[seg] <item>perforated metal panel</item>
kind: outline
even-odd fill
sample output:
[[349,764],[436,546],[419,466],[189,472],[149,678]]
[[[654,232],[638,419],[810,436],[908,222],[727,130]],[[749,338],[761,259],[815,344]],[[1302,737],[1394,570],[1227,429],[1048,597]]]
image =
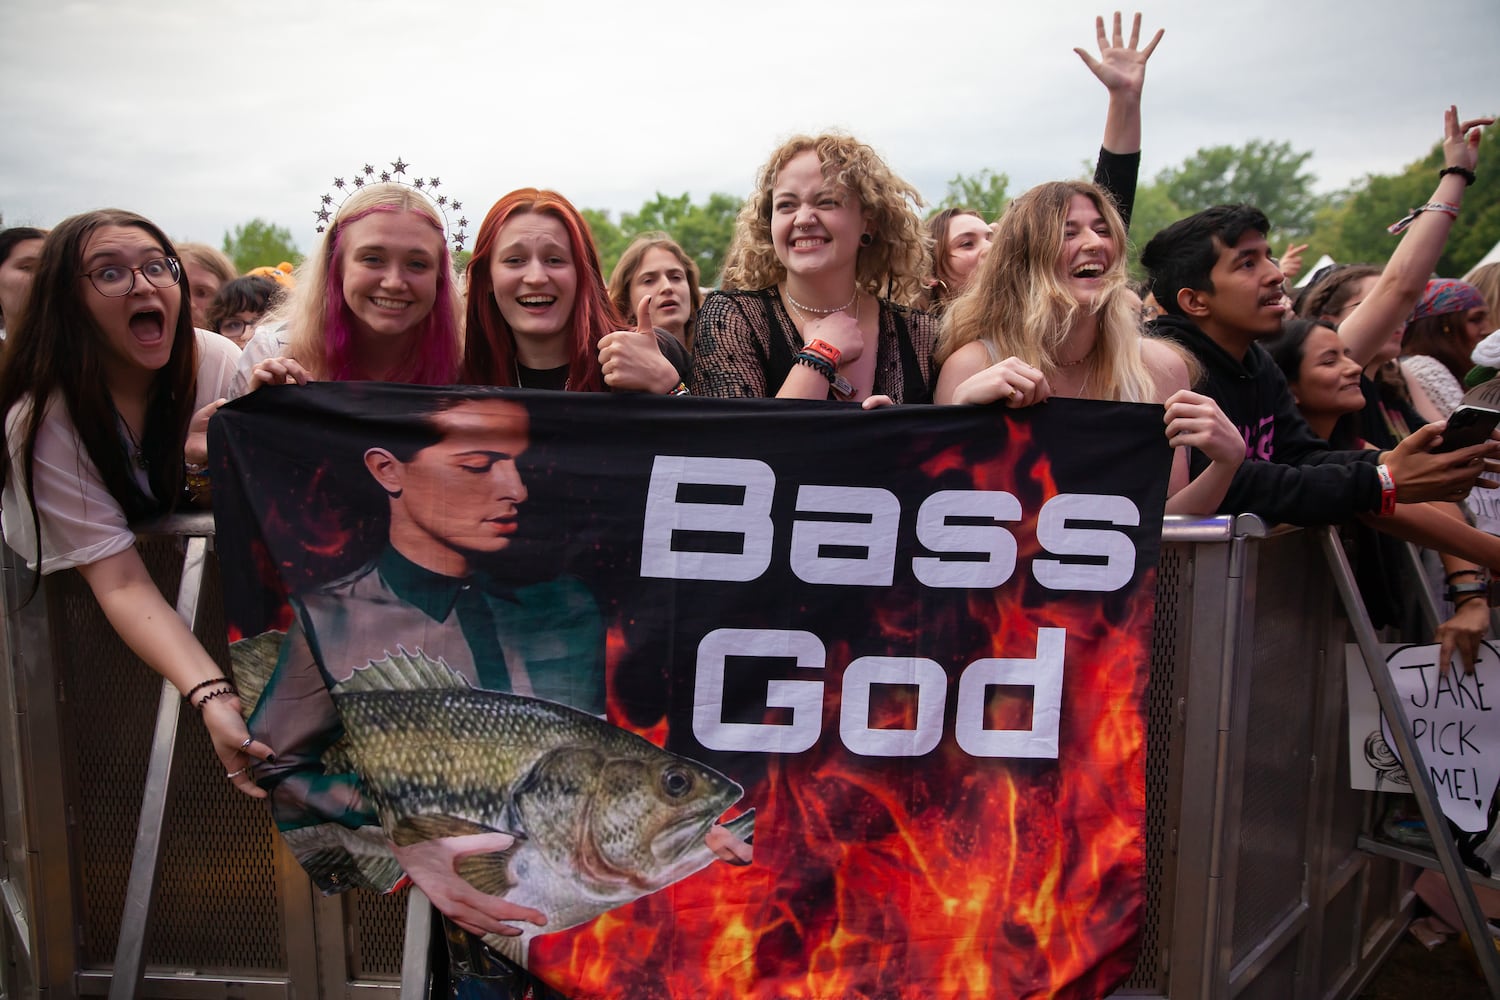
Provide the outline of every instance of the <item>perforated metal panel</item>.
[[1255,979],[1236,995],[1236,1000],[1287,1000],[1299,996],[1297,968],[1298,952],[1298,942],[1290,941]]
[[352,978],[359,980],[400,979],[408,895],[406,891],[384,895],[361,891],[356,891],[344,895],[346,919],[350,927],[350,969]]
[[1321,952],[1319,975],[1319,995],[1326,995],[1342,977],[1346,975],[1357,960],[1356,941],[1360,933],[1359,916],[1361,879],[1355,877],[1326,905],[1323,914]]
[[[48,578],[47,605],[65,700],[64,716],[76,754],[71,793],[80,881],[81,958],[84,968],[110,968],[118,936],[161,683],[116,637],[80,576],[70,572]],[[210,970],[275,973],[286,968],[274,858],[274,832],[264,805],[232,790],[196,713],[186,712],[179,728],[177,780],[170,802],[157,899],[146,955],[149,964]],[[142,548],[149,569],[166,594],[174,595],[183,552],[176,540],[161,538]],[[217,573],[207,574],[203,607],[217,609],[204,617],[199,630],[207,648],[226,662]]]
[[1156,607],[1152,639],[1150,677],[1146,695],[1147,724],[1145,862],[1145,910],[1137,965],[1124,986],[1125,991],[1165,991],[1162,952],[1171,935],[1171,892],[1175,867],[1168,843],[1172,822],[1174,740],[1178,738],[1177,703],[1181,695],[1176,666],[1182,656],[1191,622],[1191,547],[1170,544],[1162,548],[1156,588]]
[[1240,667],[1251,671],[1246,726],[1241,808],[1233,907],[1232,966],[1244,958],[1304,897],[1310,801],[1311,761],[1316,732],[1315,719],[1321,623],[1310,621],[1307,609],[1325,604],[1309,587],[1322,577],[1308,572],[1310,562],[1303,534],[1278,536],[1260,544],[1251,662]]

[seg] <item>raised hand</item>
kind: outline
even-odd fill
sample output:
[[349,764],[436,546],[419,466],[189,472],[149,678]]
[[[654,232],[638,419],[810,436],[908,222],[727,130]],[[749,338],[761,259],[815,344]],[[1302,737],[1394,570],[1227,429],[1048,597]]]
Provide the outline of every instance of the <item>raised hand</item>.
[[1277,262],[1286,282],[1292,282],[1303,269],[1303,255],[1308,248],[1309,244],[1290,244]]
[[1471,171],[1476,168],[1481,134],[1478,128],[1494,124],[1495,119],[1490,117],[1478,118],[1460,123],[1456,106],[1450,106],[1445,113],[1443,147],[1445,167],[1458,167]]
[[662,354],[650,316],[652,297],[647,294],[637,305],[635,330],[631,331],[615,331],[600,339],[599,360],[605,384],[611,389],[666,393],[677,387],[680,377],[673,365]]
[[1159,29],[1144,49],[1139,48],[1141,15],[1138,11],[1134,16],[1128,45],[1122,40],[1122,13],[1115,11],[1112,36],[1106,35],[1105,22],[1102,16],[1096,18],[1097,45],[1100,53],[1097,59],[1082,47],[1074,49],[1090,70],[1112,94],[1120,92],[1129,94],[1138,99],[1143,87],[1147,61],[1164,35],[1164,29]]

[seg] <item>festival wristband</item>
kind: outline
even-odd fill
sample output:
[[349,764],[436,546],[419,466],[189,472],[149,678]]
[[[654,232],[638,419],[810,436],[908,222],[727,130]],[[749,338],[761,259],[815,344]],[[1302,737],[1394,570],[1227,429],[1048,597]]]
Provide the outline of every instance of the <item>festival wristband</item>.
[[834,392],[841,398],[850,398],[854,392],[852,385],[846,380],[826,358],[804,350],[795,357],[795,362],[812,368],[817,371],[828,380]]
[[1459,206],[1438,202],[1430,202],[1412,210],[1406,217],[1387,227],[1389,233],[1394,235],[1399,234],[1409,227],[1422,212],[1433,211],[1448,215],[1456,220],[1460,211]]
[[841,350],[820,338],[815,338],[805,346],[804,350],[822,358],[835,368],[839,365],[842,355]]
[[1392,475],[1387,465],[1381,464],[1376,467],[1376,471],[1381,487],[1380,504],[1378,512],[1379,516],[1390,516],[1395,512],[1397,500],[1397,488]]

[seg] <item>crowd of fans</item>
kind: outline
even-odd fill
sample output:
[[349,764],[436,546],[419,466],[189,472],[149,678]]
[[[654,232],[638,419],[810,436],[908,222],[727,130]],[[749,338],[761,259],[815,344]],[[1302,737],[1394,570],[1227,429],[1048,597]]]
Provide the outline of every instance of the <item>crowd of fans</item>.
[[1470,667],[1489,625],[1488,574],[1500,567],[1500,539],[1471,527],[1459,503],[1499,467],[1500,441],[1440,451],[1443,429],[1466,384],[1500,365],[1500,263],[1455,280],[1431,275],[1478,166],[1481,125],[1446,112],[1441,168],[1429,203],[1408,220],[1385,267],[1352,263],[1326,269],[1292,299],[1267,237],[1273,223],[1251,205],[1211,206],[1160,231],[1143,248],[1145,304],[1128,278],[1126,232],[1139,163],[1141,97],[1147,62],[1161,35],[1139,45],[1139,15],[1127,41],[1116,14],[1112,34],[1098,21],[1098,56],[1078,50],[1110,98],[1095,180],[1045,183],[1016,198],[997,221],[957,208],[921,220],[917,193],[868,146],[845,134],[794,137],[771,154],[740,214],[719,289],[704,292],[695,262],[666,232],[643,233],[606,277],[586,220],[562,194],[528,187],[502,196],[486,214],[464,273],[456,273],[443,217],[425,193],[400,183],[369,184],[340,204],[315,251],[296,269],[274,262],[244,277],[213,247],[175,242],[150,221],[125,211],[86,211],[44,231],[20,227],[0,232],[0,313],[5,333],[0,388],[8,448],[0,459],[5,540],[43,573],[77,566],[122,638],[199,708],[232,781],[259,797],[252,767],[274,749],[249,737],[233,687],[155,589],[134,548],[130,523],[207,498],[205,428],[224,400],[272,384],[335,380],[839,400],[861,405],[986,404],[1015,409],[1063,396],[1159,404],[1174,455],[1169,513],[1253,512],[1278,523],[1348,524],[1372,616],[1383,625],[1406,621],[1411,587],[1388,539],[1412,540],[1442,553],[1448,615],[1435,638]]

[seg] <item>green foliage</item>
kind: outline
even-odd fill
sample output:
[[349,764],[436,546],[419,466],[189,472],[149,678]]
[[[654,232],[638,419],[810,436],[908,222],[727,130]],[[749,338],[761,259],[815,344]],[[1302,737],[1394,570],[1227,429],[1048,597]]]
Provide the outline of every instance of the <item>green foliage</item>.
[[1184,216],[1218,204],[1245,202],[1259,207],[1271,219],[1274,240],[1281,241],[1299,238],[1310,232],[1317,209],[1324,201],[1312,191],[1313,175],[1303,170],[1312,152],[1297,152],[1285,141],[1250,140],[1243,146],[1218,146],[1201,148],[1179,166],[1164,169],[1154,178],[1169,200],[1181,208]]
[[716,287],[728,248],[734,234],[736,217],[742,203],[740,199],[724,193],[712,193],[704,204],[693,204],[687,192],[675,198],[658,193],[656,198],[642,206],[638,213],[625,213],[621,219],[621,229],[632,239],[642,233],[660,230],[668,233],[699,266],[701,283]]
[[580,210],[590,228],[600,255],[603,277],[607,280],[619,258],[630,242],[618,225],[612,221],[608,212],[603,210],[585,208]]
[[1131,245],[1130,264],[1133,277],[1140,279],[1145,277],[1145,272],[1138,264],[1140,251],[1155,234],[1173,222],[1191,213],[1183,210],[1171,197],[1164,185],[1158,183],[1139,187],[1136,194],[1128,236]]
[[[1431,200],[1443,162],[1441,144],[1436,144],[1429,154],[1396,175],[1370,175],[1354,185],[1341,200],[1317,216],[1309,254],[1327,253],[1340,263],[1385,264],[1400,239],[1388,233],[1387,226],[1408,214],[1413,208]],[[1500,185],[1481,180],[1465,192],[1462,208],[1435,269],[1440,276],[1459,277],[1479,261],[1500,239]]]
[[274,225],[260,218],[255,218],[225,234],[222,249],[233,261],[238,272],[242,274],[251,269],[260,266],[274,266],[284,261],[297,265],[303,260],[303,255],[297,249],[292,234],[288,229]]
[[1003,212],[1010,199],[1008,192],[1009,176],[986,168],[973,175],[958,174],[948,181],[945,197],[932,209],[928,216],[949,208],[962,208],[977,211],[988,223],[997,220]]

